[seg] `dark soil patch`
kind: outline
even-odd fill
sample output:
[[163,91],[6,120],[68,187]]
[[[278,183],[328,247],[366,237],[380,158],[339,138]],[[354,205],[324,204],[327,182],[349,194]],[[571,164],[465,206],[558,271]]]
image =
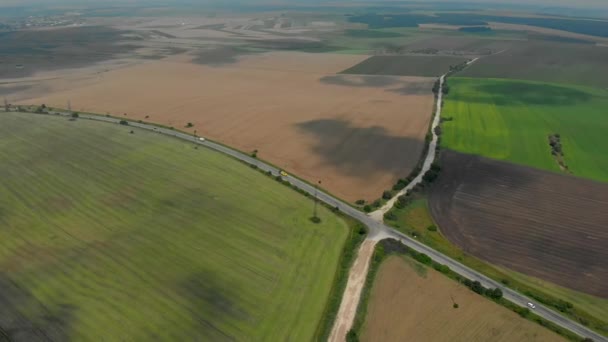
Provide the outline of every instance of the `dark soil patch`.
[[604,298],[608,297],[608,220],[608,184],[578,178],[446,150],[442,155],[442,172],[430,195],[431,211],[443,234],[466,252],[495,264],[569,288]]
[[587,44],[579,44],[538,41],[522,42],[501,53],[482,58],[463,71],[459,76],[487,78],[506,78],[564,83],[603,87],[608,87],[608,78],[604,77],[608,74],[608,48]]
[[467,59],[461,57],[443,56],[373,56],[354,66],[342,72],[344,74],[379,75],[412,76],[418,76],[435,77],[446,73],[450,70],[450,66],[454,66],[465,62]]

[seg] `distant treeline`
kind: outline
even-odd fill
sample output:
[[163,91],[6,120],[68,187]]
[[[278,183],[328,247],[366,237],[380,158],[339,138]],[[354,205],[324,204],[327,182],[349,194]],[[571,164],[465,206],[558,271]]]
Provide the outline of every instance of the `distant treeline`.
[[545,18],[512,17],[484,15],[480,14],[446,13],[440,13],[433,16],[414,14],[379,14],[369,13],[369,14],[350,16],[348,21],[367,24],[371,28],[408,27],[416,27],[420,24],[438,24],[462,26],[487,26],[489,22],[498,22],[512,24],[527,25],[560,30],[576,33],[604,37],[608,37],[608,21],[577,19]]

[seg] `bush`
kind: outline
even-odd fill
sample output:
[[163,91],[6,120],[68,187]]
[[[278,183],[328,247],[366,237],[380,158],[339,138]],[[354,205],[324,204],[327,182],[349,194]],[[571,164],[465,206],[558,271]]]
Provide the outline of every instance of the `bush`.
[[429,265],[432,263],[432,259],[427,255],[423,253],[417,253],[414,257],[414,259],[421,263],[428,265]]
[[459,304],[455,303],[454,302],[453,307],[454,309],[458,309],[459,308]]
[[495,288],[487,291],[487,295],[491,298],[497,300],[501,299],[503,297],[503,293],[501,289],[497,288]]
[[381,201],[379,200],[377,200],[373,202],[372,205],[375,208],[379,208],[381,205]]
[[359,340],[357,333],[353,330],[349,330],[346,336],[346,342],[358,342]]
[[365,204],[365,200],[361,199],[359,200],[358,200],[354,203],[358,205],[363,205]]
[[314,224],[318,224],[322,221],[321,220],[318,216],[314,216],[310,218],[311,222],[316,223]]
[[372,211],[372,207],[369,205],[365,205],[363,209],[364,211],[368,213]]
[[391,211],[388,212],[384,214],[384,219],[393,221],[397,220],[397,216]]
[[71,115],[72,118],[77,118],[79,117],[79,113],[77,112],[73,112]]
[[434,262],[433,267],[434,269],[444,274],[448,274],[450,270],[450,268],[446,265],[435,263]]
[[194,126],[193,123],[189,122],[188,122],[186,126],[188,128],[190,128]]
[[471,290],[479,294],[484,294],[485,290],[485,289],[481,284],[479,281],[473,281],[472,285],[471,286]]
[[382,198],[386,200],[390,200],[392,197],[392,193],[389,191],[384,191],[382,197]]
[[438,173],[431,168],[432,169],[428,171],[424,174],[423,179],[423,181],[427,183],[431,183],[435,181],[438,177]]
[[430,225],[432,226],[427,227],[427,230],[431,232],[435,232],[437,231],[437,227],[434,225]]
[[128,126],[129,124],[129,122],[125,120],[120,120],[119,124],[122,125]]

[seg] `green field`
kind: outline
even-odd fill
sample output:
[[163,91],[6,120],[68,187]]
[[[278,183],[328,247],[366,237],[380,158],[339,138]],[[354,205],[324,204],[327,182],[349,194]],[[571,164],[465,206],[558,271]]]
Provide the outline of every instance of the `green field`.
[[310,200],[239,162],[212,151],[154,133],[117,125],[47,116],[1,113],[0,118],[0,285],[0,333],[13,334],[23,340],[36,340],[43,335],[53,340],[228,340],[311,341],[323,315],[349,229],[347,223],[324,208],[320,208],[321,224],[310,223],[312,204]]
[[574,175],[602,181],[608,181],[608,141],[605,136],[608,129],[608,118],[606,111],[608,107],[608,91],[600,89],[523,81],[488,79],[450,78],[448,82],[450,89],[449,95],[446,99],[442,117],[454,120],[443,122],[442,146],[461,152],[476,154],[492,158],[559,172],[560,168],[551,154],[548,137],[549,134],[560,133],[566,164]]

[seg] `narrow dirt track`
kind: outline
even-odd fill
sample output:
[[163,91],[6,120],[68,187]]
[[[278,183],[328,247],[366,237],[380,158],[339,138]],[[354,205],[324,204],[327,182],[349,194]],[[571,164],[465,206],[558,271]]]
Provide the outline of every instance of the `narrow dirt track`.
[[363,242],[360,248],[356,259],[350,271],[346,289],[345,289],[340,307],[331,333],[328,341],[333,342],[342,342],[346,340],[346,335],[351,328],[357,311],[357,307],[359,303],[360,296],[367,277],[370,261],[377,241],[368,239]]

